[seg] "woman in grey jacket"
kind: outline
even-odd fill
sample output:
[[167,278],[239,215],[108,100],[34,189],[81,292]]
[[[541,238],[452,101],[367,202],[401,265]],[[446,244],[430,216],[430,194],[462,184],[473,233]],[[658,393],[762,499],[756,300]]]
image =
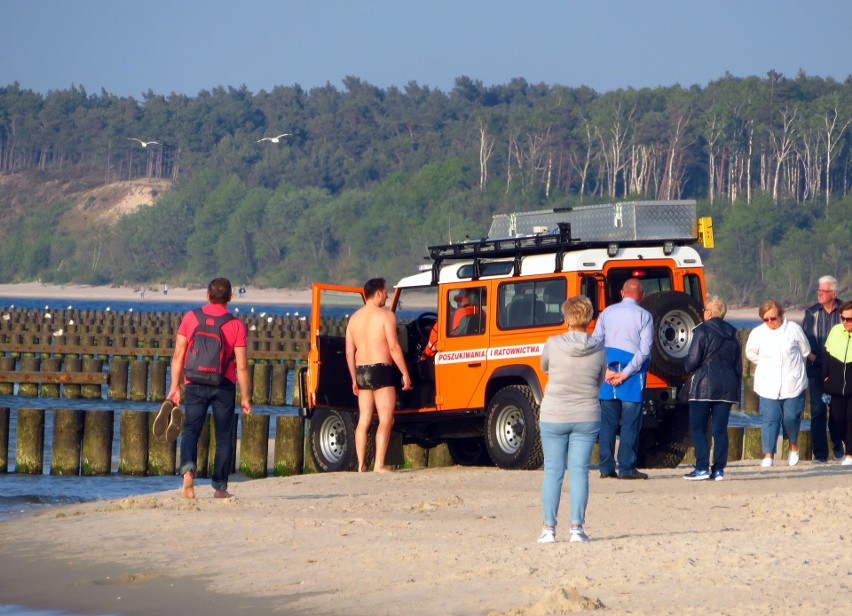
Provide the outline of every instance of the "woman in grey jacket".
[[[725,302],[719,296],[711,295],[706,299],[704,313],[705,322],[695,328],[685,363],[685,369],[693,374],[690,385],[689,398],[689,419],[696,460],[695,469],[683,477],[688,480],[723,480],[729,447],[727,429],[732,403],[739,402],[742,370],[741,347],[734,327],[723,320],[727,309]],[[714,460],[710,468],[707,423],[712,417],[712,425]]]
[[550,337],[545,343],[541,358],[541,368],[549,376],[541,406],[539,427],[544,456],[544,475],[542,487],[542,503],[544,523],[538,543],[550,543],[556,541],[556,525],[562,485],[566,468],[566,456],[570,483],[570,517],[571,521],[570,542],[584,542],[589,540],[583,528],[588,497],[588,472],[591,452],[599,432],[601,411],[598,396],[606,371],[605,351],[602,345],[586,332],[592,316],[592,304],[586,296],[573,296],[561,306],[568,332]]

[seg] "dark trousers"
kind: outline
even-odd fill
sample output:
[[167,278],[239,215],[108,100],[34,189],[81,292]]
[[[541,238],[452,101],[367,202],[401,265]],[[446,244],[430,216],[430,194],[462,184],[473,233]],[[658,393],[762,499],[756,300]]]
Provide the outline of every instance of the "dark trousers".
[[197,453],[198,441],[205,422],[208,408],[211,408],[214,422],[216,447],[215,451],[211,485],[216,490],[226,490],[229,475],[232,467],[233,451],[232,433],[235,419],[235,407],[236,385],[226,379],[223,384],[216,386],[187,384],[184,393],[184,421],[180,438],[181,476],[188,471],[197,472]]
[[829,457],[829,445],[826,433],[827,427],[832,441],[834,454],[840,456],[843,452],[843,447],[841,443],[844,439],[842,429],[839,433],[835,422],[828,422],[828,410],[826,405],[822,400],[823,390],[823,382],[821,378],[808,378],[808,389],[810,405],[811,425],[811,435],[813,447],[813,459],[827,461]]
[[[839,438],[843,440],[845,444],[845,451],[846,455],[852,455],[852,396],[831,396],[831,406],[830,419],[839,434]],[[841,447],[839,441],[835,441],[835,447]],[[842,453],[842,449],[838,452],[834,450],[838,453]]]
[[[699,470],[709,470],[716,471],[726,468],[729,446],[727,427],[732,405],[730,402],[712,401],[689,401],[689,409],[690,429],[693,441],[696,461],[695,468]],[[707,432],[708,422],[712,419],[713,446],[714,456],[712,470],[709,466],[709,444]]]

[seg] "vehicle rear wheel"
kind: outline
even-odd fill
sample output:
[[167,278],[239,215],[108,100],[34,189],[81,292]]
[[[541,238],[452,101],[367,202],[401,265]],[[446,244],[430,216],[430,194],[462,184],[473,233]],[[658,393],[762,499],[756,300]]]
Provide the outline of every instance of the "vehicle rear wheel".
[[[357,414],[333,410],[317,409],[313,413],[309,423],[309,435],[311,456],[318,472],[329,472],[352,471],[357,470],[357,455],[355,447],[355,427],[357,423]],[[368,438],[367,461],[368,467],[374,450],[373,445],[372,433]]]
[[484,437],[478,437],[475,438],[450,439],[446,441],[450,455],[454,463],[463,466],[493,466],[493,462],[489,456]]
[[688,417],[688,408],[680,406],[662,419],[658,426],[653,429],[644,429],[640,434],[640,448],[637,465],[642,468],[676,468],[684,458],[691,443],[689,437],[686,417]]
[[512,385],[499,390],[494,396],[489,404],[486,416],[486,444],[489,456],[497,467],[510,470],[521,469],[527,470],[540,468],[543,463],[543,454],[538,425],[538,408],[530,388],[525,385]]
[[681,379],[687,376],[684,365],[695,327],[702,323],[702,306],[691,296],[682,292],[669,291],[651,294],[642,300],[641,306],[650,312],[653,318],[654,331],[650,362],[650,371],[664,379]]

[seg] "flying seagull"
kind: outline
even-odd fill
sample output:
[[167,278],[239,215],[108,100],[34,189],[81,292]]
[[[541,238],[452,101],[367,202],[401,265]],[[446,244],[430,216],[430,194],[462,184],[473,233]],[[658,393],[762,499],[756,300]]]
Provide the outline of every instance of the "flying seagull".
[[280,139],[287,136],[292,136],[292,133],[284,133],[273,137],[264,137],[258,140],[257,139],[257,143],[264,141],[269,141],[273,143],[279,143]]
[[149,145],[155,144],[159,144],[159,142],[155,141],[150,141],[146,142],[140,139],[136,138],[131,138],[129,137],[126,139],[136,141],[141,144],[142,147],[145,148]]

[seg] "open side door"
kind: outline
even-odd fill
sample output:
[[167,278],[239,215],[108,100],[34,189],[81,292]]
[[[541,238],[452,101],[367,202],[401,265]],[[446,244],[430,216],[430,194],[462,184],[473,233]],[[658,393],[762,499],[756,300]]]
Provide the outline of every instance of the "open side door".
[[312,306],[310,316],[311,323],[306,382],[307,407],[309,411],[315,408],[327,408],[357,411],[357,399],[352,393],[352,385],[346,361],[345,350],[345,334],[349,316],[366,304],[362,288],[314,283],[312,287]]

